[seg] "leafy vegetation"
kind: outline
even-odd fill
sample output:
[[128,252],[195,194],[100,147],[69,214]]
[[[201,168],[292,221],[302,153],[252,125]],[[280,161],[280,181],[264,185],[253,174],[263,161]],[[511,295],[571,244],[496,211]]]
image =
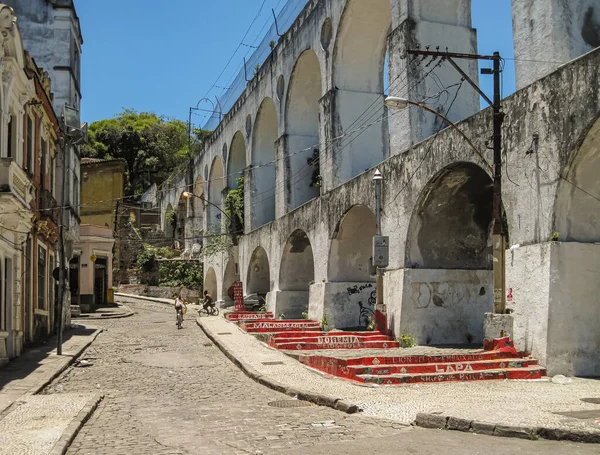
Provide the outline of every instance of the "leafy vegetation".
[[82,156],[103,159],[123,159],[127,164],[127,172],[125,186],[125,195],[138,195],[144,193],[153,183],[160,184],[178,167],[185,163],[200,150],[205,139],[211,132],[203,130],[195,130],[190,148],[187,123],[179,120],[170,119],[148,112],[137,112],[130,109],[126,109],[114,118],[98,121],[91,124],[89,130],[90,142],[82,148]]
[[225,201],[225,210],[224,210],[228,217],[227,224],[227,231],[236,233],[237,234],[243,232],[244,222],[244,177],[239,177],[237,180],[238,186],[237,188],[228,192]]
[[178,287],[184,287],[192,289],[201,289],[203,285],[203,278],[202,265],[199,261],[169,260],[159,261],[159,285],[163,286]]

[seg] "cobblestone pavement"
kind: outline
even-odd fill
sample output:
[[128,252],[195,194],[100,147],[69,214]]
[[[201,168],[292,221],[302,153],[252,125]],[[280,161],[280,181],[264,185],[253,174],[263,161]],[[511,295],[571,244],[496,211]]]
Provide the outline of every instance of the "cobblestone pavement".
[[504,453],[508,450],[519,453],[547,453],[554,449],[566,453],[596,454],[597,446],[539,441],[514,440],[407,427],[397,422],[358,415],[347,415],[329,408],[314,406],[291,408],[272,407],[267,403],[291,398],[256,384],[224,357],[195,324],[193,315],[188,313],[183,330],[176,330],[173,310],[163,305],[127,301],[136,314],[132,317],[102,321],[103,332],[83,355],[93,364],[87,368],[71,367],[43,392],[49,394],[99,392],[105,394],[105,399],[70,447],[68,454],[236,454],[321,453],[364,453],[369,447],[375,449],[380,440],[385,454],[404,450],[410,453],[446,453],[444,446],[459,454],[467,444],[470,454]]

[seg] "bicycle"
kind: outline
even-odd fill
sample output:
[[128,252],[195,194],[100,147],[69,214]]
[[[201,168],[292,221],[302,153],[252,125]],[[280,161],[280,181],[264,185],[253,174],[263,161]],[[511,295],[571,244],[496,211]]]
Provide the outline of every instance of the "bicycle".
[[182,329],[183,315],[183,310],[178,310],[177,313],[177,325],[178,329]]
[[219,310],[214,303],[209,303],[211,304],[204,304],[202,310],[199,312],[203,313],[202,312],[206,314],[208,316],[218,316],[219,314]]

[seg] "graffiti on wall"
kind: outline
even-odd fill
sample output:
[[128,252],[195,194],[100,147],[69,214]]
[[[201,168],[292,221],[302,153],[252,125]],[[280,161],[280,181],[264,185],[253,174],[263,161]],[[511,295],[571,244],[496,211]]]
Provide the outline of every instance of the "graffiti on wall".
[[415,308],[422,309],[428,308],[431,305],[441,308],[447,308],[468,303],[472,298],[484,296],[487,292],[485,287],[481,286],[478,292],[474,286],[470,283],[427,282],[417,282],[412,284],[412,297]]
[[358,326],[365,326],[369,325],[369,318],[373,322],[376,299],[376,290],[372,289],[374,287],[372,283],[367,283],[363,285],[356,285],[347,288],[348,296],[358,296],[359,298],[357,303],[359,311]]

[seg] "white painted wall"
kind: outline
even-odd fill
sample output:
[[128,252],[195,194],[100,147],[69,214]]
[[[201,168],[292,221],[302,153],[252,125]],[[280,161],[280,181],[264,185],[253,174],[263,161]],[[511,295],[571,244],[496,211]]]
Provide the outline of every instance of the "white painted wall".
[[400,326],[400,334],[410,334],[417,344],[428,345],[468,344],[482,344],[484,313],[493,311],[493,295],[492,272],[485,270],[457,270],[405,269]]

